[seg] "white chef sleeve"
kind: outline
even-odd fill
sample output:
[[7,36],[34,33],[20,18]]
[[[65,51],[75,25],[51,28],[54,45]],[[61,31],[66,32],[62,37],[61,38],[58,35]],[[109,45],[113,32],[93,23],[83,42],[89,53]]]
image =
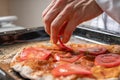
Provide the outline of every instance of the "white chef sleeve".
[[96,2],[101,8],[104,12],[105,12],[115,20],[119,23],[120,23],[120,0],[96,0]]

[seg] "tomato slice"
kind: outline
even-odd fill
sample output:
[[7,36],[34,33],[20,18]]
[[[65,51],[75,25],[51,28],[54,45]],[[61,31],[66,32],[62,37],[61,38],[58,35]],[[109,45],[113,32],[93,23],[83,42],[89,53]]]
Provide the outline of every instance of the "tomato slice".
[[61,27],[60,31],[58,35],[58,40],[60,44],[59,47],[68,51],[73,51],[73,49],[65,45],[61,40],[61,36],[64,32],[66,24],[67,26],[67,21],[66,23],[65,21]]
[[61,40],[60,35],[58,37],[59,44],[60,43],[59,47],[68,51],[73,51],[73,49],[65,45]]
[[103,47],[92,47],[88,48],[82,48],[78,50],[82,53],[90,54],[96,56],[100,54],[102,54],[106,53],[107,49]]
[[21,52],[20,57],[20,59],[23,61],[29,59],[43,60],[49,59],[48,58],[51,53],[51,52],[43,48],[35,47],[28,47],[30,48],[26,48]]
[[80,65],[72,64],[62,64],[64,65],[60,65],[55,68],[52,70],[52,74],[57,77],[62,76],[66,76],[74,74],[79,75],[91,75],[91,71],[86,69]]
[[79,64],[85,67],[90,70],[94,65],[94,62],[87,59],[86,56],[82,56],[82,57],[74,63]]
[[107,54],[103,54],[99,55],[95,58],[95,65],[99,65],[105,67],[109,67],[107,68],[116,66],[120,65],[120,55],[111,53]]
[[71,63],[77,61],[81,56],[82,58],[83,54],[72,54],[69,52],[67,53],[62,54],[56,53],[54,56],[55,60],[59,61],[63,61],[70,62]]

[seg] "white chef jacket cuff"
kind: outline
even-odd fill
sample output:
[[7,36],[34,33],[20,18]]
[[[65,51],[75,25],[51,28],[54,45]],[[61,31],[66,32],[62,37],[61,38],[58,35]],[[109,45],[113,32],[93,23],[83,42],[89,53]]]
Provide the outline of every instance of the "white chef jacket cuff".
[[120,23],[120,0],[95,0],[97,4],[101,7],[101,9],[105,12],[115,20],[119,23]]

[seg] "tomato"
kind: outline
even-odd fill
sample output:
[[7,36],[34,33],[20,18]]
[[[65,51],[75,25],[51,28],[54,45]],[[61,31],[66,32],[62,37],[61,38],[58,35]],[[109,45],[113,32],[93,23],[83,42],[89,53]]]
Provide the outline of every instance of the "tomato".
[[100,54],[102,54],[106,53],[107,49],[103,47],[92,47],[88,48],[82,48],[78,50],[82,53],[90,54],[96,56]]
[[74,63],[79,64],[85,67],[90,70],[94,65],[94,62],[87,59],[86,56],[82,56],[82,57]]
[[36,47],[28,47],[30,48],[26,48],[21,52],[20,57],[20,58],[23,62],[23,60],[31,59],[44,60],[48,59],[48,58],[51,53],[51,52],[45,49]]
[[68,53],[60,54],[61,53],[56,53],[54,56],[55,60],[60,61],[61,61],[72,62],[70,63],[77,61],[81,56],[82,58],[83,54],[73,54],[69,52]]
[[99,65],[105,67],[109,67],[107,68],[116,66],[120,65],[120,55],[111,53],[107,54],[103,54],[99,55],[95,58],[95,65]]
[[91,75],[91,71],[86,69],[80,65],[72,64],[62,64],[64,65],[60,65],[55,68],[52,70],[52,74],[57,77],[62,76],[66,76],[74,74],[79,75]]
[[58,39],[59,43],[60,43],[59,47],[68,51],[73,51],[73,49],[67,46],[61,41],[60,36],[59,34]]

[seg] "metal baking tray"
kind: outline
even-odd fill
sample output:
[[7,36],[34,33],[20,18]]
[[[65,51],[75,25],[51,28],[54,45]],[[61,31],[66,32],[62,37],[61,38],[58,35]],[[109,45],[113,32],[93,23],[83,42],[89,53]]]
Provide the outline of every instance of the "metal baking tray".
[[36,28],[30,28],[18,30],[4,32],[0,32],[0,46],[11,45],[11,44],[22,43],[26,42],[39,41],[45,40],[49,39],[49,35],[47,34],[45,33],[47,32],[45,32],[43,27],[38,27]]
[[82,27],[78,27],[74,32],[74,35],[78,36],[78,38],[84,38],[86,40],[93,41],[97,42],[96,41],[101,43],[108,44],[120,44],[120,35],[110,32],[101,30],[97,30],[84,27],[80,26]]
[[[0,46],[19,43],[25,42],[36,41],[40,41],[49,39],[49,35],[45,32],[43,27],[39,27],[35,28],[29,28],[20,30],[10,31],[4,32],[0,32]],[[79,38],[90,41],[94,41],[106,44],[120,44],[120,34],[116,34],[111,32],[99,30],[100,29],[96,30],[98,29],[94,30],[96,29],[87,28],[83,26],[81,26],[77,28],[73,33],[73,35]]]
[[[29,79],[25,79],[21,77],[18,73],[16,73],[9,68],[9,63],[5,63],[4,65],[4,61],[6,60],[10,60],[8,59],[13,57],[13,55],[9,53],[13,51],[14,51],[19,48],[25,45],[31,44],[35,44],[43,41],[49,41],[49,35],[45,32],[43,27],[39,27],[35,28],[31,28],[20,30],[13,31],[3,32],[0,33],[0,61],[1,59],[0,64],[0,80],[27,80]],[[101,31],[99,30],[94,30],[89,28],[81,27],[83,26],[79,27],[73,32],[73,34],[71,40],[72,42],[83,43],[89,43],[89,42],[101,44],[120,44],[120,35],[118,35],[108,32]],[[7,57],[5,55],[11,55]]]

